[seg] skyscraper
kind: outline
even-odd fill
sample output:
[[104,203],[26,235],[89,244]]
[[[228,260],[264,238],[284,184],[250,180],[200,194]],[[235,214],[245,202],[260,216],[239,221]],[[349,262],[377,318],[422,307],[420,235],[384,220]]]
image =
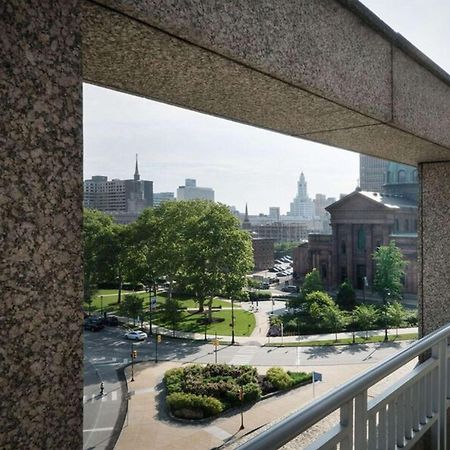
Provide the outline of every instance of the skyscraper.
[[207,187],[197,187],[195,179],[185,179],[185,186],[180,186],[177,190],[177,200],[193,200],[197,199],[204,200],[214,201],[214,189]]
[[381,192],[382,187],[386,182],[385,176],[388,164],[388,161],[365,155],[360,154],[360,173],[359,186],[362,190],[367,191]]
[[307,220],[311,220],[313,217],[313,204],[312,200],[308,197],[307,188],[307,183],[304,175],[302,171],[299,180],[297,183],[297,194],[293,201],[290,205],[290,210],[287,215]]

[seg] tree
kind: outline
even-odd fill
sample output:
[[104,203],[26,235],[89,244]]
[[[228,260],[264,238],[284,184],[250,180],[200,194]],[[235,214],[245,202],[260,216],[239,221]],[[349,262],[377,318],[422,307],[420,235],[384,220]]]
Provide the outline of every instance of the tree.
[[373,328],[377,321],[378,317],[378,312],[373,305],[359,305],[354,309],[353,314],[353,318],[355,325],[361,329],[366,331],[366,338],[368,338],[368,329]]
[[143,315],[143,298],[135,294],[129,294],[124,297],[124,301],[120,304],[119,309],[120,314],[133,319],[133,325],[135,325],[136,320],[138,317]]
[[346,324],[346,318],[345,313],[335,304],[331,304],[333,305],[328,305],[323,308],[321,312],[321,318],[326,326],[332,330],[335,334],[335,339],[337,342],[337,332],[341,330]]
[[323,292],[324,290],[323,284],[322,284],[318,270],[315,268],[305,276],[305,279],[301,288],[301,295],[305,298],[310,293],[315,291],[319,291]]
[[407,264],[399,248],[395,246],[395,241],[391,240],[388,246],[380,246],[373,255],[373,258],[375,262],[376,270],[374,281],[374,288],[383,300],[384,304],[389,298],[396,299],[401,299],[402,284],[402,280],[405,275],[405,268]]
[[182,313],[179,306],[181,306],[177,300],[173,298],[168,298],[162,306],[161,311],[161,318],[166,322],[170,322],[172,325],[172,329],[173,337],[175,337],[175,331],[177,323],[182,319]]
[[111,217],[99,211],[87,209],[85,208],[83,218],[83,228],[84,266],[84,301],[90,304],[91,302],[99,281],[103,278],[108,266],[107,260],[108,248],[108,236],[111,232],[113,224]]
[[204,201],[178,202],[189,214],[184,226],[185,234],[185,250],[184,269],[182,273],[183,282],[196,297],[199,304],[199,311],[203,311],[205,302],[208,307],[208,320],[212,322],[212,304],[214,296],[219,295],[230,297],[239,295],[247,283],[246,276],[253,266],[253,253],[250,235],[240,227],[239,221],[233,216],[225,205]]
[[305,298],[305,302],[307,311],[312,318],[319,319],[321,315],[324,308],[333,306],[335,304],[333,300],[327,293],[319,291],[314,291],[307,294]]
[[396,335],[398,338],[398,329],[402,324],[406,314],[404,307],[398,302],[395,302],[388,305],[386,310],[387,320],[388,324],[392,327],[396,327]]
[[354,290],[350,282],[346,280],[339,286],[338,291],[336,297],[336,303],[342,308],[346,310],[350,311],[354,309],[356,305],[356,295]]

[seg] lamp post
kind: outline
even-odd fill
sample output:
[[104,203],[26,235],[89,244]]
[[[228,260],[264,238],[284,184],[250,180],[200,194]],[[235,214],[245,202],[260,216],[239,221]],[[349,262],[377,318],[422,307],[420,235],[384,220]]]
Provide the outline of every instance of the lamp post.
[[231,300],[231,310],[232,316],[231,320],[232,332],[232,337],[231,344],[234,345],[235,343],[235,325],[234,306],[234,297],[232,297]]
[[146,286],[146,292],[148,289],[149,297],[149,334],[151,335],[153,334],[152,329],[152,292],[150,288],[150,286]]
[[134,345],[135,344],[131,343],[131,380],[133,383],[134,379],[134,360],[135,356]]
[[388,340],[388,329],[387,310],[387,306],[388,306],[391,293],[390,292],[387,288],[386,290],[386,293],[384,297],[384,316],[385,328],[385,332],[384,341],[387,342]]

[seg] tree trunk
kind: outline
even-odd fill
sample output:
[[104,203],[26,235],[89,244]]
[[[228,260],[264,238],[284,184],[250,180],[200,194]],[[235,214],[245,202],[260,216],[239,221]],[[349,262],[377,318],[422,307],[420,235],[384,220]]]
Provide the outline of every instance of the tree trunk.
[[204,311],[204,305],[205,299],[200,297],[197,298],[197,299],[199,306],[199,313],[203,313]]
[[212,323],[212,308],[213,298],[212,296],[208,302],[208,322],[211,323]]

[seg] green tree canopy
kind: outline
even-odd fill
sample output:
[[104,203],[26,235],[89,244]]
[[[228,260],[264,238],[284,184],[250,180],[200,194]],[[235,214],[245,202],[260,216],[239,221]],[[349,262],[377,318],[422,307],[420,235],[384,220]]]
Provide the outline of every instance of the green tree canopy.
[[340,309],[337,305],[333,304],[332,305],[328,305],[322,308],[321,313],[321,318],[325,325],[335,333],[335,339],[337,342],[337,333],[345,327],[347,321],[345,312]]
[[305,298],[305,302],[307,311],[312,317],[317,319],[321,317],[322,312],[324,308],[328,307],[335,306],[335,303],[331,297],[327,293],[319,291],[314,291],[307,294]]
[[387,321],[390,326],[396,328],[396,336],[398,336],[398,329],[402,324],[406,316],[406,312],[403,306],[398,302],[393,302],[387,306],[386,313],[387,317]]
[[89,209],[85,209],[83,217],[83,230],[82,234],[83,238],[84,254],[84,301],[90,302],[98,283],[104,278],[110,267],[110,262],[108,261],[109,249],[109,240],[114,225],[111,217],[99,211]]
[[395,241],[391,240],[388,246],[380,246],[373,255],[376,267],[376,271],[374,281],[374,289],[381,297],[385,302],[388,298],[397,299],[401,298],[402,284],[402,280],[405,275],[405,268],[407,263],[404,258],[399,248],[395,246]]
[[356,305],[356,295],[354,289],[349,281],[345,281],[340,284],[336,297],[336,303],[342,308],[349,311],[353,310]]
[[143,302],[144,302],[143,298],[135,294],[129,294],[124,297],[124,301],[120,304],[119,309],[120,314],[124,316],[129,317],[133,319],[133,323],[135,326],[135,322],[138,317],[143,315],[143,307],[144,309]]
[[318,271],[315,267],[311,272],[309,272],[306,276],[300,291],[304,299],[310,293],[316,291],[325,291]]
[[376,308],[372,305],[359,305],[354,309],[353,314],[353,320],[356,328],[360,328],[361,330],[366,331],[366,338],[368,338],[368,330],[374,327],[378,319],[378,312]]

